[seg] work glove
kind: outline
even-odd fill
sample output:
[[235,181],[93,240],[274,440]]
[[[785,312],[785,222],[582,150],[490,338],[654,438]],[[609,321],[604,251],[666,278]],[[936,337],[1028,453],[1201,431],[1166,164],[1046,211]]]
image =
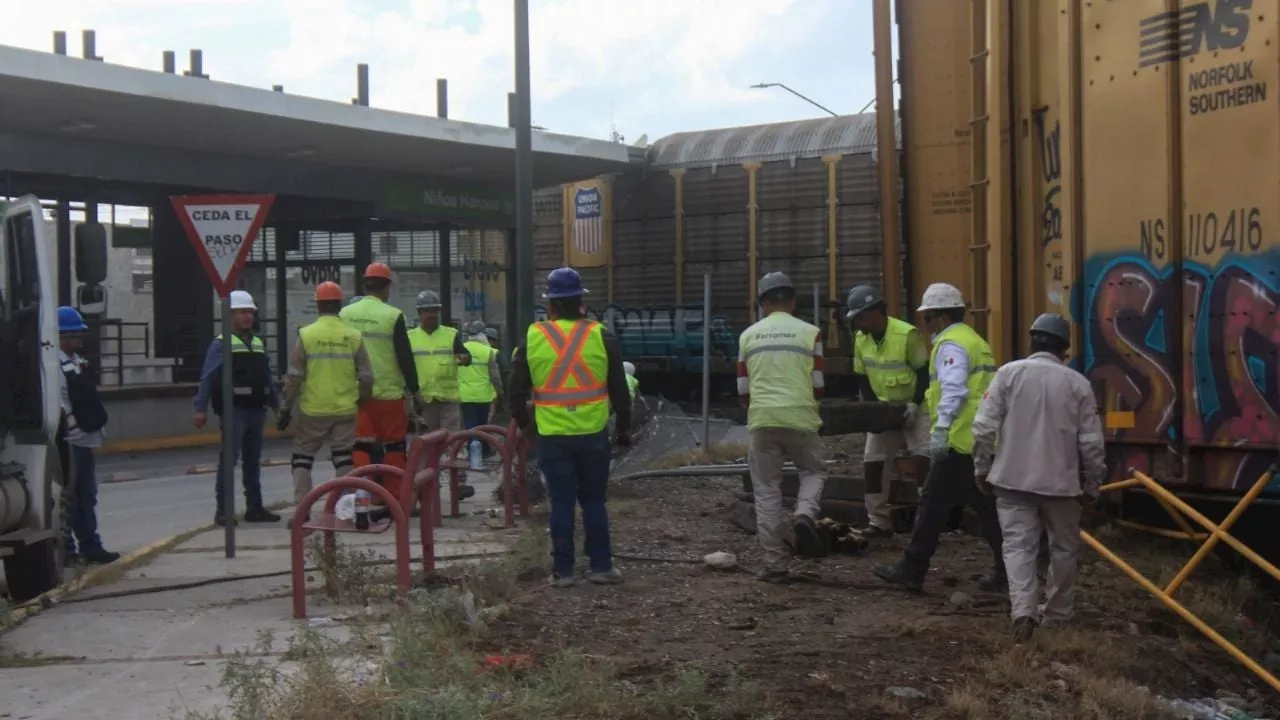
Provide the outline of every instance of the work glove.
[[905,408],[903,423],[908,426],[912,424],[919,414],[920,407],[916,402],[909,402]]
[[949,445],[948,441],[949,433],[949,428],[936,428],[931,432],[929,443],[926,449],[926,454],[935,462],[943,458],[947,453]]
[[983,496],[986,496],[990,494],[990,487],[987,481],[988,474],[984,473],[975,473],[975,486],[979,494]]
[[277,414],[277,418],[276,427],[278,431],[283,431],[288,427],[291,422],[291,409],[284,409]]

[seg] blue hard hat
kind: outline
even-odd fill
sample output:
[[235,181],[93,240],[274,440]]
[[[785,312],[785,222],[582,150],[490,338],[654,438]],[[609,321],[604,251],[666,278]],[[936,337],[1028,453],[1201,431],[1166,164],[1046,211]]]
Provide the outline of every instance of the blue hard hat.
[[588,290],[583,287],[579,273],[571,267],[561,267],[550,272],[547,277],[546,288],[542,296],[546,299],[560,299],[577,297],[588,294]]
[[57,309],[57,313],[59,333],[69,333],[86,332],[88,328],[81,315],[74,307],[66,306],[62,306]]

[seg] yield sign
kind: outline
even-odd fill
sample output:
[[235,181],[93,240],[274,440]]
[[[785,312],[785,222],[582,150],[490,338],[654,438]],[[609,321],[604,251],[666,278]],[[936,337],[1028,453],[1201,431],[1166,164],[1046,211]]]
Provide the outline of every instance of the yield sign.
[[220,296],[226,297],[235,287],[238,276],[269,213],[275,195],[270,194],[251,195],[202,195],[170,196],[173,206],[204,266],[211,282]]

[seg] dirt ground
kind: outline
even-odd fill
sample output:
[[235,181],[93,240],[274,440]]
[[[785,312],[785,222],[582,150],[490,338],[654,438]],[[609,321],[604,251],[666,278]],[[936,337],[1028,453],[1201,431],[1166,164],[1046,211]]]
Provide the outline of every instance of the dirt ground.
[[[975,579],[990,568],[991,556],[979,539],[956,532],[945,535],[922,594],[900,591],[882,584],[869,571],[873,564],[897,560],[906,537],[880,542],[860,556],[839,556],[797,564],[814,579],[787,586],[766,585],[753,578],[761,557],[754,537],[734,527],[726,518],[741,484],[735,480],[655,479],[610,489],[614,550],[627,581],[616,587],[579,586],[568,590],[532,589],[485,644],[496,650],[543,655],[571,646],[614,665],[622,679],[639,685],[665,677],[681,666],[697,667],[719,684],[735,678],[756,682],[768,697],[774,718],[833,718],[1168,718],[1153,694],[1169,698],[1235,697],[1259,717],[1276,717],[1277,696],[1254,676],[1091,551],[1083,550],[1075,621],[1066,629],[1042,629],[1030,645],[1015,647],[1010,637],[1007,598],[980,593]],[[1182,591],[1210,621],[1261,659],[1271,649],[1261,624],[1242,614],[1234,575],[1208,566]],[[1150,544],[1147,540],[1104,530],[1105,541],[1154,576],[1168,576],[1193,548]],[[736,572],[704,569],[702,557],[717,550],[736,554],[741,567]]]

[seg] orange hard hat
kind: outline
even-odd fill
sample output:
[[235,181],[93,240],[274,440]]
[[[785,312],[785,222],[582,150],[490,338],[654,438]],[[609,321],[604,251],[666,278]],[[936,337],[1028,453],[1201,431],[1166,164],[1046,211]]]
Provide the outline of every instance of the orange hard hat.
[[326,281],[319,284],[316,288],[314,298],[315,301],[343,301],[343,293],[341,288],[337,283],[330,281]]
[[380,262],[374,262],[367,266],[364,275],[365,278],[381,278],[389,281],[392,279],[391,270],[388,265]]

